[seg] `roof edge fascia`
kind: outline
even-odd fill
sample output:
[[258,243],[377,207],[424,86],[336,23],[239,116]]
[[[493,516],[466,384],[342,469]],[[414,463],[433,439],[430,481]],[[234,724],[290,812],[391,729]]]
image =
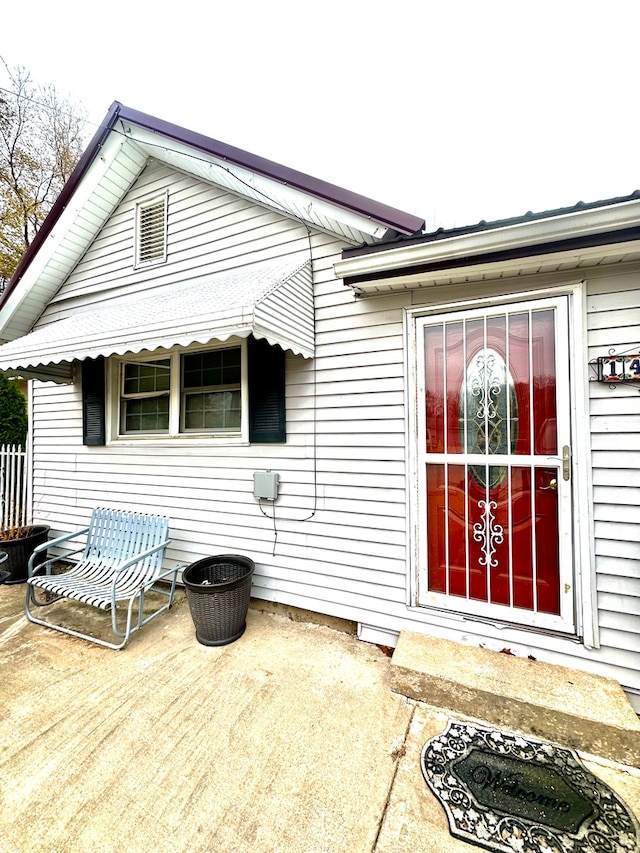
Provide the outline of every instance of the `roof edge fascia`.
[[449,260],[454,267],[458,259],[493,255],[542,244],[548,245],[557,242],[609,232],[614,232],[632,228],[640,223],[640,199],[628,202],[586,211],[579,211],[541,219],[534,222],[512,224],[491,231],[485,230],[438,240],[385,249],[383,246],[364,255],[345,258],[333,265],[337,278],[347,279],[373,276],[379,274],[381,278],[394,271],[405,270],[410,273],[412,267],[429,264],[438,264],[442,267]]
[[[581,271],[584,275],[589,267],[599,263],[603,253],[602,246],[598,245],[579,250],[547,251],[537,254],[532,253],[524,257],[495,260],[470,262],[465,259],[456,264],[452,264],[425,271],[408,268],[396,275],[389,275],[372,276],[367,280],[353,278],[345,279],[343,284],[353,290],[355,294],[366,296],[381,295],[404,290],[413,290],[464,281],[472,284],[482,280],[498,279],[505,280],[540,273],[540,266],[555,263],[576,267],[579,263]],[[633,252],[640,252],[640,234],[638,239],[632,242],[610,243],[611,254],[626,250]]]
[[36,255],[51,233],[60,217],[66,208],[82,180],[100,152],[106,140],[118,119],[123,107],[118,101],[114,101],[109,109],[108,113],[91,140],[41,226],[36,233],[32,242],[20,260],[12,276],[0,297],[0,309],[4,305],[30,265]]
[[159,135],[194,148],[281,183],[298,189],[384,225],[390,230],[409,236],[424,230],[425,220],[421,218],[372,199],[233,146],[130,108],[120,105],[120,119]]
[[54,228],[118,121],[133,124],[152,133],[189,146],[260,174],[268,178],[308,193],[380,224],[390,231],[408,236],[424,230],[424,221],[415,216],[237,148],[125,106],[118,101],[114,101],[34,238],[21,259],[0,297],[0,309],[4,306]]
[[[205,151],[180,140],[172,140],[170,144],[160,144],[152,131],[129,122],[124,122],[125,136],[150,156],[163,157],[156,149],[168,150],[180,156],[193,157],[217,169],[221,169],[233,175],[234,179],[248,188],[248,197],[285,215],[300,219],[312,228],[321,229],[323,225],[305,219],[304,215],[286,208],[287,199],[301,210],[312,208],[322,218],[336,221],[355,231],[368,235],[376,240],[389,239],[388,227],[372,217],[363,215],[338,203],[314,195],[310,198],[310,194],[294,186],[292,182],[276,182],[273,177],[269,177],[246,165],[237,164],[211,150]],[[336,237],[337,232],[327,225],[327,231]],[[215,183],[217,178],[212,174],[209,179]],[[392,231],[393,239],[397,239],[397,231]],[[277,188],[274,196],[274,183]],[[233,187],[226,187],[233,192]]]

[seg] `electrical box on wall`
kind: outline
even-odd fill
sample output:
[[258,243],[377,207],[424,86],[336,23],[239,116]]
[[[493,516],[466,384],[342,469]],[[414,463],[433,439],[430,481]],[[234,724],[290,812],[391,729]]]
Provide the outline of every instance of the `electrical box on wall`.
[[263,499],[273,501],[277,499],[278,495],[279,475],[278,473],[267,470],[268,471],[254,472],[254,489],[253,493],[255,498]]

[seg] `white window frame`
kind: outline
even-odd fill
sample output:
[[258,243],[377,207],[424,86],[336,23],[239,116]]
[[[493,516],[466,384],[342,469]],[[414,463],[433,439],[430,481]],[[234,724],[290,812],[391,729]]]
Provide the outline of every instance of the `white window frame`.
[[[206,346],[198,345],[183,348],[177,347],[162,352],[134,354],[110,358],[108,370],[107,412],[107,443],[133,443],[184,442],[188,443],[194,441],[219,444],[248,443],[248,376],[246,339],[231,339],[222,343],[211,344]],[[181,360],[183,355],[208,352],[229,348],[240,349],[241,359],[241,424],[239,430],[225,430],[181,431],[183,391],[181,377]],[[169,428],[167,432],[131,433],[121,432],[120,428],[122,388],[122,364],[139,362],[148,364],[166,359],[170,360],[171,374],[169,396]]]
[[[134,268],[138,269],[165,263],[167,261],[168,211],[168,191],[145,198],[136,203],[135,212],[134,245]],[[142,235],[141,222],[141,218],[143,211],[153,207],[162,203],[164,208],[163,212],[164,216],[163,223],[163,242],[162,253],[155,257],[147,259],[141,259],[140,255]]]

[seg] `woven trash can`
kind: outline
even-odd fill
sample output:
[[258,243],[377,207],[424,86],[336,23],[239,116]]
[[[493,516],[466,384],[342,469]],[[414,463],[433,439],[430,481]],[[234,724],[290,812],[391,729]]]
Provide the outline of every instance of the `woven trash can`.
[[246,620],[250,599],[252,577],[255,565],[252,559],[239,555],[219,555],[202,559],[189,565],[183,571],[183,580],[190,612],[195,626],[197,641],[204,645],[213,646],[228,644],[242,636],[246,627]]

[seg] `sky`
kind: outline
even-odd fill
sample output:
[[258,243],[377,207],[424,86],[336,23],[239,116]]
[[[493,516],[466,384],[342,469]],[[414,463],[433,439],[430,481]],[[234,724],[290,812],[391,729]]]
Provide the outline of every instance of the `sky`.
[[[231,2],[184,0],[170,4],[133,0],[94,4],[72,0],[32,0],[28,5],[6,4],[0,16],[0,55],[10,67],[25,66],[36,83],[49,83],[88,112],[87,141],[114,100],[424,218],[428,230],[454,227],[629,194],[640,187],[640,136],[638,36],[640,4],[637,0],[405,0],[396,4],[387,0],[297,0],[237,0]],[[0,67],[0,88],[7,85],[5,70]]]

